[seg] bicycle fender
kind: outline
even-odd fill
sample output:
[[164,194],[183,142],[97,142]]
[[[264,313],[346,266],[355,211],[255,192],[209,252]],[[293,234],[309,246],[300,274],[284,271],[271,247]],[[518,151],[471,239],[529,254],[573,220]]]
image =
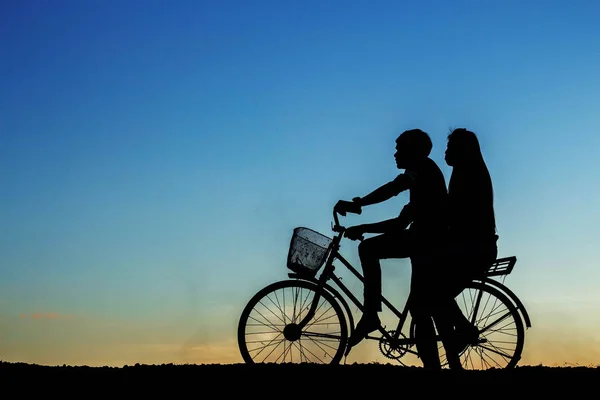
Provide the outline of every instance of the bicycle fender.
[[501,283],[493,279],[485,278],[481,281],[484,283],[494,287],[503,292],[514,302],[517,308],[521,313],[524,319],[527,328],[531,328],[531,321],[527,311],[523,304],[514,292],[513,292],[507,287]]

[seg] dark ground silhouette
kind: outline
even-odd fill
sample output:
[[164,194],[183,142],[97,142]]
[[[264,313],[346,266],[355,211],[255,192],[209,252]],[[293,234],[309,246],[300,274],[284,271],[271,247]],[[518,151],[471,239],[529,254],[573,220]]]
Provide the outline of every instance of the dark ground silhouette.
[[355,395],[363,385],[366,377],[370,387],[370,396],[383,395],[413,396],[415,385],[420,385],[420,394],[439,392],[448,395],[453,392],[464,395],[491,396],[501,392],[503,397],[513,398],[525,395],[553,395],[549,398],[579,395],[594,396],[597,384],[600,380],[600,367],[561,367],[523,366],[511,370],[463,371],[442,370],[436,371],[382,364],[324,365],[277,365],[273,364],[253,365],[242,364],[180,365],[173,364],[114,367],[52,366],[0,362],[0,393],[14,393],[10,397],[38,393],[46,395],[55,394],[60,396],[87,397],[93,394],[115,397],[148,395],[174,397],[179,393],[183,396],[208,396],[246,395],[251,397],[266,396],[270,399],[274,396],[322,398],[324,394],[340,396]]

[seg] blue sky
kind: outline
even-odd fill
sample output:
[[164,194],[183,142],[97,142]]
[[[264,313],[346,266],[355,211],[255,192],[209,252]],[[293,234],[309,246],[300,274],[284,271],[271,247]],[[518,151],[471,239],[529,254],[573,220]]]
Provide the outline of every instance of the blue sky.
[[[535,323],[526,345],[526,363],[596,363],[600,358],[597,339],[600,274],[594,250],[600,236],[600,216],[597,150],[600,146],[600,30],[597,26],[600,5],[592,1],[414,2],[392,1],[138,1],[30,1],[4,1],[0,6],[0,222],[0,359],[48,363],[117,363],[194,361],[239,362],[234,340],[237,319],[247,299],[263,285],[286,277],[285,259],[292,229],[300,224],[330,235],[331,209],[337,200],[363,195],[398,174],[393,160],[394,140],[403,130],[418,127],[428,132],[434,141],[432,156],[449,179],[451,171],[443,162],[447,129],[464,126],[478,133],[494,184],[501,255],[516,255],[520,261],[507,282],[526,304]],[[350,224],[396,216],[408,197],[404,194],[344,221]],[[385,290],[402,292],[411,272],[407,261],[384,262]],[[356,243],[347,242],[342,251],[356,262]],[[184,357],[181,349],[196,349]]]

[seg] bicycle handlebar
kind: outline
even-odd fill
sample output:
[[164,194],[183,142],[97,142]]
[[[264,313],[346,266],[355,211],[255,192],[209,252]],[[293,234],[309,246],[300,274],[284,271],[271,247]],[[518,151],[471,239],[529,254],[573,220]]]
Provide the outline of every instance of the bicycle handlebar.
[[[331,229],[335,232],[342,233],[342,235],[345,231],[347,229],[343,226],[339,224],[338,213],[334,207],[333,214],[334,221],[334,225]],[[359,239],[357,240],[362,241],[365,237],[361,235]],[[360,211],[358,212],[353,212],[357,214],[358,214],[362,213]]]
[[332,229],[336,232],[345,230],[345,227],[344,227],[339,224],[338,213],[334,208],[333,212],[333,216],[335,225]]

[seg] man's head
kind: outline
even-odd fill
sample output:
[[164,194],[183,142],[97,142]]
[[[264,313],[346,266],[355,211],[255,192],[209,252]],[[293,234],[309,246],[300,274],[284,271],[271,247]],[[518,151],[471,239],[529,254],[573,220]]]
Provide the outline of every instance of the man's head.
[[448,137],[447,148],[445,154],[445,158],[446,162],[449,166],[464,165],[482,160],[482,156],[478,139],[474,133],[464,128],[457,128],[452,130]]
[[398,169],[404,169],[409,167],[428,157],[432,149],[432,141],[427,133],[419,129],[411,129],[403,132],[396,140],[396,151],[394,155]]

